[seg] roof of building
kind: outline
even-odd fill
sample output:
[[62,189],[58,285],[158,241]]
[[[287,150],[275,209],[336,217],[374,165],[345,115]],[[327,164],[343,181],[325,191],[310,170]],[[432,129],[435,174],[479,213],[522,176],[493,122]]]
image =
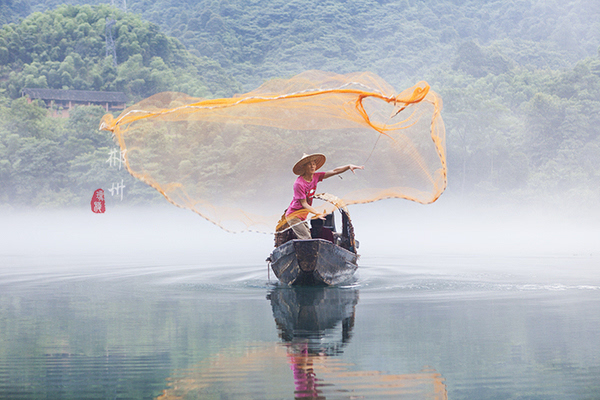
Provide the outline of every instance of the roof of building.
[[22,95],[28,95],[31,99],[53,100],[70,101],[93,102],[115,102],[124,103],[128,101],[127,96],[122,92],[92,91],[67,90],[32,88],[24,88],[22,91]]

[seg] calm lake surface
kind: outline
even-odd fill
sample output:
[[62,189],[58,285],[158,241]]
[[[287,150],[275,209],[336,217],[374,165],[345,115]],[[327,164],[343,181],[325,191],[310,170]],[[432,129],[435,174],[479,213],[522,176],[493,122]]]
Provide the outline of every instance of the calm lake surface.
[[272,237],[258,234],[228,234],[184,210],[161,209],[98,215],[83,211],[4,213],[0,252],[0,399],[529,399],[600,399],[600,281],[597,225],[553,227],[560,232],[554,235],[547,226],[535,226],[537,234],[524,232],[537,223],[515,229],[499,224],[490,235],[477,220],[470,227],[453,220],[419,221],[423,215],[404,220],[401,228],[383,233],[370,215],[354,217],[361,257],[355,282],[336,288],[292,288],[280,286],[263,261],[272,249]]

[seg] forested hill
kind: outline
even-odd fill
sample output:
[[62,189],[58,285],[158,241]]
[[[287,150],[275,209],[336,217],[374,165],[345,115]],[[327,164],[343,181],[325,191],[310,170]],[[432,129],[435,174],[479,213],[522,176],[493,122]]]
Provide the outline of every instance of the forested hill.
[[[142,20],[139,16],[102,5],[97,7],[85,6],[61,6],[55,10],[32,14],[20,23],[4,25],[0,31],[0,85],[7,90],[10,97],[17,98],[24,87],[85,90],[123,91],[132,99],[141,99],[161,91],[178,90],[194,95],[205,96],[223,92],[230,93],[236,89],[236,84],[231,80],[217,63],[205,57],[196,57],[188,53],[179,41],[163,34],[158,26]],[[115,21],[109,32],[114,36],[116,61],[112,51],[107,58],[107,23],[110,19]]]
[[[473,40],[484,46],[494,44],[500,56],[520,64],[541,67],[563,67],[596,53],[599,43],[598,22],[600,18],[599,2],[592,0],[559,2],[549,1],[496,1],[362,0],[358,1],[286,0],[251,1],[245,0],[184,2],[175,5],[157,1],[142,0],[130,3],[130,9],[166,28],[168,33],[181,39],[187,47],[217,60],[244,83],[255,83],[256,79],[292,75],[307,69],[319,69],[346,72],[369,70],[375,72],[397,87],[441,64],[450,65],[459,54],[458,45],[466,40]],[[180,10],[190,7],[194,12],[184,13]]]
[[[106,5],[87,6],[61,6],[54,10],[33,13],[20,22],[4,25],[0,31],[0,204],[57,206],[62,205],[84,204],[97,187],[107,187],[109,179],[124,179],[129,193],[129,200],[135,202],[151,196],[141,183],[137,184],[122,170],[109,170],[105,162],[113,145],[110,136],[98,133],[99,120],[105,112],[100,106],[79,107],[71,111],[68,119],[50,117],[42,103],[30,103],[20,94],[23,88],[41,88],[125,92],[130,101],[137,101],[161,91],[180,91],[199,96],[227,96],[238,90],[238,85],[216,62],[208,58],[191,55],[178,40],[162,34],[158,26],[143,20],[136,14],[126,13]],[[117,61],[106,49],[106,27],[109,20],[114,20],[113,31]]]
[[[396,87],[404,86],[420,78],[434,67],[442,65],[449,68],[459,57],[478,65],[477,53],[459,52],[460,44],[469,41],[493,48],[495,71],[505,71],[512,64],[554,69],[567,67],[586,57],[595,56],[600,42],[600,3],[596,0],[510,0],[359,0],[353,1],[331,0],[184,0],[175,2],[160,0],[126,0],[127,10],[159,25],[165,33],[179,39],[192,53],[216,60],[247,89],[252,89],[266,79],[291,76],[308,69],[316,69],[346,72],[369,70],[378,74]],[[35,11],[51,9],[64,2],[59,0],[30,0],[30,8]],[[113,4],[123,7],[124,1],[118,0]],[[81,4],[88,2],[79,0],[72,3]]]
[[13,22],[17,22],[19,18],[23,18],[27,16],[31,11],[30,5],[28,0],[4,0],[0,2],[0,26],[9,23]]
[[[597,0],[548,1],[544,0],[493,1],[341,0],[273,0],[169,1],[128,0],[126,13],[121,0],[114,3],[121,9],[106,6],[59,6],[59,0],[7,0],[1,5],[4,20],[13,22],[0,30],[0,180],[0,203],[41,204],[36,194],[42,192],[66,205],[84,201],[102,173],[90,173],[93,163],[101,158],[109,143],[91,134],[102,110],[79,111],[73,120],[55,122],[34,105],[25,106],[19,97],[22,87],[38,87],[125,91],[133,101],[163,90],[180,90],[193,95],[222,96],[250,89],[273,77],[287,77],[311,68],[343,73],[368,70],[380,75],[399,90],[425,78],[444,99],[443,115],[447,130],[449,194],[459,194],[468,199],[478,198],[520,201],[567,197],[579,203],[596,204],[600,199],[600,4]],[[115,19],[114,33],[117,67],[106,53],[106,20]],[[57,155],[68,142],[71,150],[67,162]],[[48,179],[46,171],[58,171]]]

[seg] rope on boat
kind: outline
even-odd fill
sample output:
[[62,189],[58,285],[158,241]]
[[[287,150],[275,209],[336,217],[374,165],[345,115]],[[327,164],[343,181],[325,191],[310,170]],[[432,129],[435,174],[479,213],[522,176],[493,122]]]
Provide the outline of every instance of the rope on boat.
[[[336,196],[328,193],[319,193],[314,195],[314,198],[327,202],[335,206],[337,210],[344,210],[349,217],[349,213],[343,200]],[[289,225],[288,221],[286,219],[285,211],[277,225],[281,228],[276,229],[276,233],[282,233],[287,231],[291,229],[295,226],[299,225],[305,222],[305,220],[301,220],[293,225]]]
[[347,214],[348,212],[346,205],[343,201],[343,200],[336,196],[328,193],[319,193],[314,195],[314,199],[315,198],[328,202],[333,205],[339,210],[344,210]]

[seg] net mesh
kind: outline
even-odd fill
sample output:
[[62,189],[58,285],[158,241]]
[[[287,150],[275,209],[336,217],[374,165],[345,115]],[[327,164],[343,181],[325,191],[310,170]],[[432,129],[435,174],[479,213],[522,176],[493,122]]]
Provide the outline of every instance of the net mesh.
[[[359,73],[344,75],[315,71],[307,71],[288,80],[274,78],[252,92],[224,99],[198,99],[179,93],[159,93],[126,109],[116,118],[109,114],[102,118],[100,129],[111,131],[124,153],[126,167],[133,176],[156,189],[172,204],[191,210],[224,229],[235,232],[247,230],[273,233],[279,218],[292,199],[292,186],[295,178],[291,168],[304,153],[324,153],[328,159],[321,172],[348,164],[364,164],[365,169],[343,175],[343,179],[332,177],[320,183],[318,190],[336,194],[347,205],[366,203],[388,198],[402,198],[425,204],[433,202],[445,191],[447,175],[444,126],[441,116],[442,100],[424,81],[398,94],[384,80],[372,73]],[[315,204],[315,208],[330,212],[334,206],[328,203]]]

